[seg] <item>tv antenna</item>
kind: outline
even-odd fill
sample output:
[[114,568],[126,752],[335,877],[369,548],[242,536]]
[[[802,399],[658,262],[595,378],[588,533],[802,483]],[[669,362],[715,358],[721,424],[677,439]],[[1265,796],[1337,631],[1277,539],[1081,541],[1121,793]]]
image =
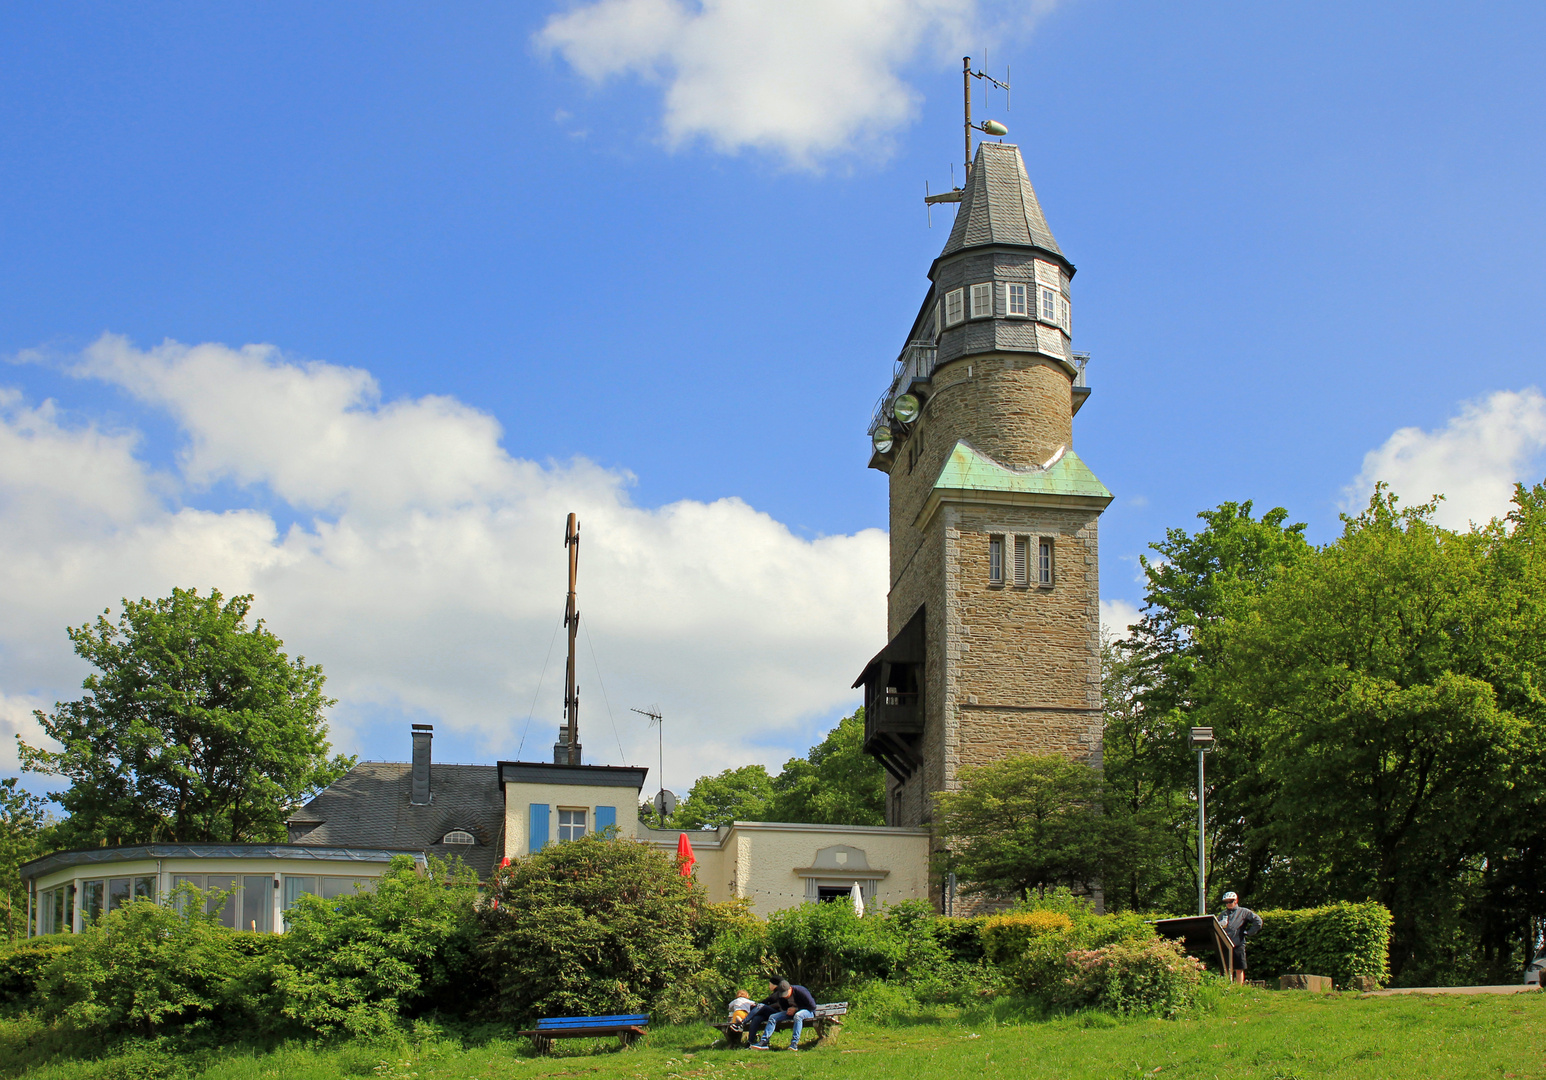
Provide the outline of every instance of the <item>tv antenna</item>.
[[630,708],[635,712],[648,718],[652,727],[658,730],[659,776],[660,788],[652,803],[662,823],[676,808],[677,800],[674,794],[663,787],[663,716],[657,704],[648,709]]
[[1006,114],[1010,109],[1011,96],[1010,69],[1007,63],[1005,80],[1001,81],[981,70],[973,70],[970,56],[963,57],[964,141],[965,160],[963,185],[939,194],[930,194],[927,180],[925,203],[929,210],[929,225],[932,226],[931,210],[933,205],[943,203],[959,203],[963,199],[965,186],[969,184],[972,166],[972,134],[974,130],[990,136],[1001,137],[1008,134],[1008,128],[998,121],[984,118],[979,124],[972,121],[972,107],[971,80],[975,77],[1003,90],[1006,95]]

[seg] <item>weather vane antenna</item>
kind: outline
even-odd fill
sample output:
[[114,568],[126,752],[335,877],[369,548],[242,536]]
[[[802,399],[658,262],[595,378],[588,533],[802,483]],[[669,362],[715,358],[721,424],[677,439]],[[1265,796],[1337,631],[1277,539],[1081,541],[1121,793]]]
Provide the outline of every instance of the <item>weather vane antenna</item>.
[[[964,147],[964,177],[962,187],[953,187],[950,191],[938,194],[930,194],[926,181],[926,196],[924,201],[929,208],[936,204],[961,202],[970,179],[972,166],[972,134],[974,130],[990,136],[1001,137],[1008,134],[1007,126],[995,120],[985,119],[978,123],[973,123],[971,83],[972,78],[980,79],[1004,91],[1006,95],[1006,113],[1010,106],[1010,71],[1006,64],[1006,79],[1001,81],[981,70],[972,70],[971,57],[963,57]],[[929,225],[933,225],[930,214]]]

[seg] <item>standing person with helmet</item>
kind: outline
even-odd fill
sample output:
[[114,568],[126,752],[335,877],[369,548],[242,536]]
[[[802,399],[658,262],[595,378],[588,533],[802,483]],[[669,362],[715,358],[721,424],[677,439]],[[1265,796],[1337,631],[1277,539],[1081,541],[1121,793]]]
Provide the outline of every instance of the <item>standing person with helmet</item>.
[[1256,935],[1262,928],[1262,920],[1255,912],[1240,905],[1237,894],[1232,890],[1223,894],[1224,912],[1218,917],[1220,924],[1233,947],[1233,962],[1232,979],[1236,984],[1243,985],[1247,968],[1245,944],[1248,939]]

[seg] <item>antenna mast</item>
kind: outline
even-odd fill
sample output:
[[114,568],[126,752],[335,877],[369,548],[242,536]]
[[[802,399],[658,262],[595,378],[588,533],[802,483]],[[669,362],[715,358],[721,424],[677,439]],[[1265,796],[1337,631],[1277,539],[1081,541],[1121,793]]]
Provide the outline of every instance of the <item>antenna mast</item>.
[[1006,80],[1001,82],[985,72],[972,70],[971,57],[963,57],[964,151],[964,175],[963,186],[937,195],[928,193],[927,184],[925,203],[929,206],[941,203],[958,203],[962,201],[965,187],[969,184],[972,167],[972,130],[996,137],[1009,133],[1004,125],[994,120],[985,119],[979,123],[972,122],[971,79],[978,78],[1006,91],[1006,111],[1008,107],[1008,95],[1011,89],[1008,79],[1008,70],[1006,65]]
[[576,642],[579,618],[577,607],[577,568],[580,536],[579,525],[576,514],[569,513],[564,541],[568,554],[568,589],[564,624],[568,630],[568,655],[566,673],[564,706],[568,760],[569,765],[581,765],[581,749],[578,737],[579,694],[576,679]]
[[656,728],[658,733],[659,772],[657,778],[660,786],[654,804],[662,821],[674,811],[675,805],[674,798],[668,800],[663,780],[663,716],[657,705],[647,709],[631,708],[631,711],[647,717],[651,726]]

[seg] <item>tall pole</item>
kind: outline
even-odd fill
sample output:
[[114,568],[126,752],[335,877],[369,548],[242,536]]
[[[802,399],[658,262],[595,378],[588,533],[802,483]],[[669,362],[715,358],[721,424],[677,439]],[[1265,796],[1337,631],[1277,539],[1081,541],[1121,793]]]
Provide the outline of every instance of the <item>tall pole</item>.
[[963,58],[963,79],[965,123],[964,134],[965,157],[963,189],[969,181],[972,164],[971,139],[972,124],[971,113],[971,92],[970,88],[971,68],[970,56]]
[[564,707],[566,719],[569,765],[581,765],[578,735],[578,718],[579,706],[576,676],[576,645],[579,616],[577,609],[577,567],[580,537],[577,516],[570,512],[567,521],[565,543],[568,554],[568,588],[565,618],[565,624],[568,630],[568,652]]
[[1198,764],[1198,859],[1198,915],[1207,915],[1206,888],[1205,808],[1205,751],[1199,748],[1197,752]]

